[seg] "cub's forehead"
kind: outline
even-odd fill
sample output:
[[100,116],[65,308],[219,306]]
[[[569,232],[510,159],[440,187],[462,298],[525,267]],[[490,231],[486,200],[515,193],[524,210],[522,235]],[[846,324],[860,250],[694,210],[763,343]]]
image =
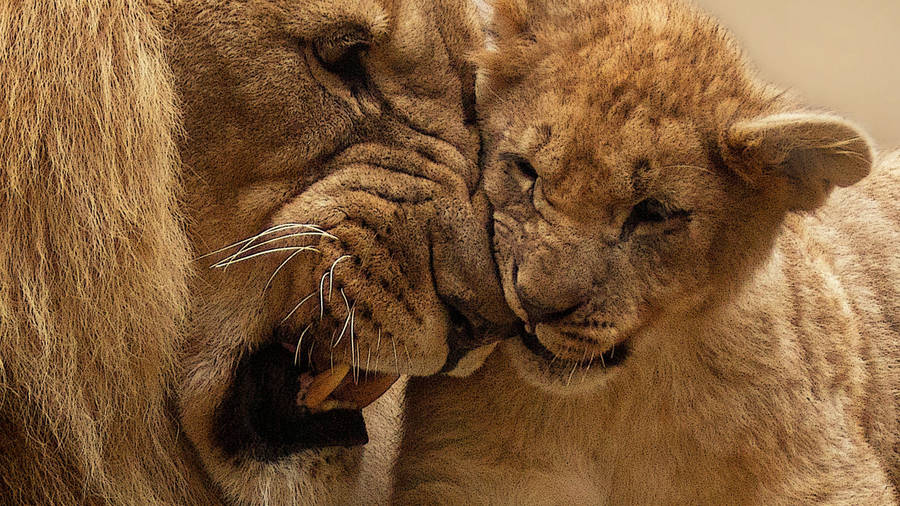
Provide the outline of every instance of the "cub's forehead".
[[533,41],[528,48],[506,46],[508,51],[526,53],[509,58],[510,65],[522,64],[519,93],[556,95],[564,102],[577,104],[578,108],[602,113],[604,121],[620,123],[628,119],[630,112],[639,106],[663,117],[703,116],[719,103],[730,100],[745,100],[757,94],[754,75],[748,70],[740,51],[729,35],[714,20],[686,5],[675,2],[640,1],[622,2],[610,1],[568,16],[563,9],[553,9],[535,24]]

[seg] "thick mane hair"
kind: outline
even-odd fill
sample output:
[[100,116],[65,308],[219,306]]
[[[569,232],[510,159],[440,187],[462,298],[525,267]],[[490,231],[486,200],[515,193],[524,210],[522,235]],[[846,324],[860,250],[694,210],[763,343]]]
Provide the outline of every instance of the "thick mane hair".
[[0,2],[0,231],[0,502],[31,504],[184,504],[198,501],[197,488],[183,471],[192,467],[179,460],[187,443],[179,435],[167,399],[175,375],[180,331],[187,299],[188,244],[177,212],[178,166],[174,137],[178,123],[176,97],[165,57],[159,4],[128,0],[35,0]]

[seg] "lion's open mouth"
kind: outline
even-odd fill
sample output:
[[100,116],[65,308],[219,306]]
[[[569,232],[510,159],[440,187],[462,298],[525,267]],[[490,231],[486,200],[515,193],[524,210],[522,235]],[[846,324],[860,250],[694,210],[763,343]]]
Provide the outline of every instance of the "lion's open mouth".
[[353,371],[350,365],[343,363],[329,365],[320,372],[316,372],[308,362],[305,368],[301,362],[305,350],[297,350],[296,346],[289,344],[282,344],[284,348],[294,355],[299,374],[300,390],[296,398],[297,405],[309,409],[312,413],[341,409],[360,410],[375,402],[396,382],[400,376],[359,370]]
[[[617,366],[623,362],[627,357],[630,351],[629,341],[627,339],[614,345],[602,353],[597,358],[596,356],[589,360],[581,361],[580,365],[587,366],[595,365],[599,364],[605,368]],[[523,345],[535,355],[543,359],[548,362],[555,362],[559,357],[552,351],[542,344],[535,334],[528,332],[523,332],[520,334]],[[572,361],[567,361],[570,365]]]
[[366,444],[369,440],[361,410],[381,397],[399,376],[361,371],[351,371],[349,366],[339,363],[317,368],[309,359],[309,351],[274,342],[243,359],[237,369],[231,386],[221,406],[217,409],[214,429],[218,443],[227,454],[234,457],[245,456],[262,461],[274,461],[299,451],[329,447],[351,447]]

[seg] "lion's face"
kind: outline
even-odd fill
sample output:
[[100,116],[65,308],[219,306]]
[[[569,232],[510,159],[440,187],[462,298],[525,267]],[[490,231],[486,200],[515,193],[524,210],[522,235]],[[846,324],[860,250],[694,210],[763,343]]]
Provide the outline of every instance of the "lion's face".
[[727,298],[728,291],[768,250],[786,211],[817,208],[834,184],[849,185],[867,172],[871,156],[864,135],[837,118],[797,112],[780,91],[756,81],[745,69],[741,56],[713,22],[692,12],[661,3],[605,2],[594,9],[577,2],[520,12],[520,2],[499,2],[499,50],[481,56],[487,78],[483,109],[486,143],[485,186],[494,208],[495,248],[506,299],[527,327],[523,339],[507,346],[526,377],[552,389],[566,391],[594,388],[629,365],[629,356],[652,349],[645,335],[665,335],[666,326],[677,325],[687,313]]
[[173,16],[173,65],[184,110],[183,158],[189,234],[199,258],[188,331],[187,358],[180,396],[184,426],[214,477],[232,495],[257,493],[265,480],[272,496],[292,501],[304,493],[296,474],[316,459],[343,455],[335,450],[309,452],[287,459],[298,451],[365,443],[366,435],[360,412],[401,374],[464,373],[478,365],[482,345],[510,321],[493,264],[486,230],[487,202],[478,192],[480,138],[474,122],[474,70],[465,57],[481,43],[474,10],[465,0],[343,1],[209,1],[180,3]]

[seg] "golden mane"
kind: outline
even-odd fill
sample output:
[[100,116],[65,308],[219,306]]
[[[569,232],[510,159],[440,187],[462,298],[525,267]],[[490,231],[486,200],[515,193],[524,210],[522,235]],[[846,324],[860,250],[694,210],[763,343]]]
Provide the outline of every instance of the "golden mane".
[[71,1],[3,2],[0,6],[0,164],[0,230],[0,428],[0,496],[13,503],[78,504],[109,501],[122,504],[185,503],[196,487],[187,487],[183,463],[176,462],[177,432],[165,402],[174,377],[179,331],[186,302],[187,241],[176,211],[178,180],[177,151],[173,137],[178,121],[176,99],[157,20],[142,1]]

